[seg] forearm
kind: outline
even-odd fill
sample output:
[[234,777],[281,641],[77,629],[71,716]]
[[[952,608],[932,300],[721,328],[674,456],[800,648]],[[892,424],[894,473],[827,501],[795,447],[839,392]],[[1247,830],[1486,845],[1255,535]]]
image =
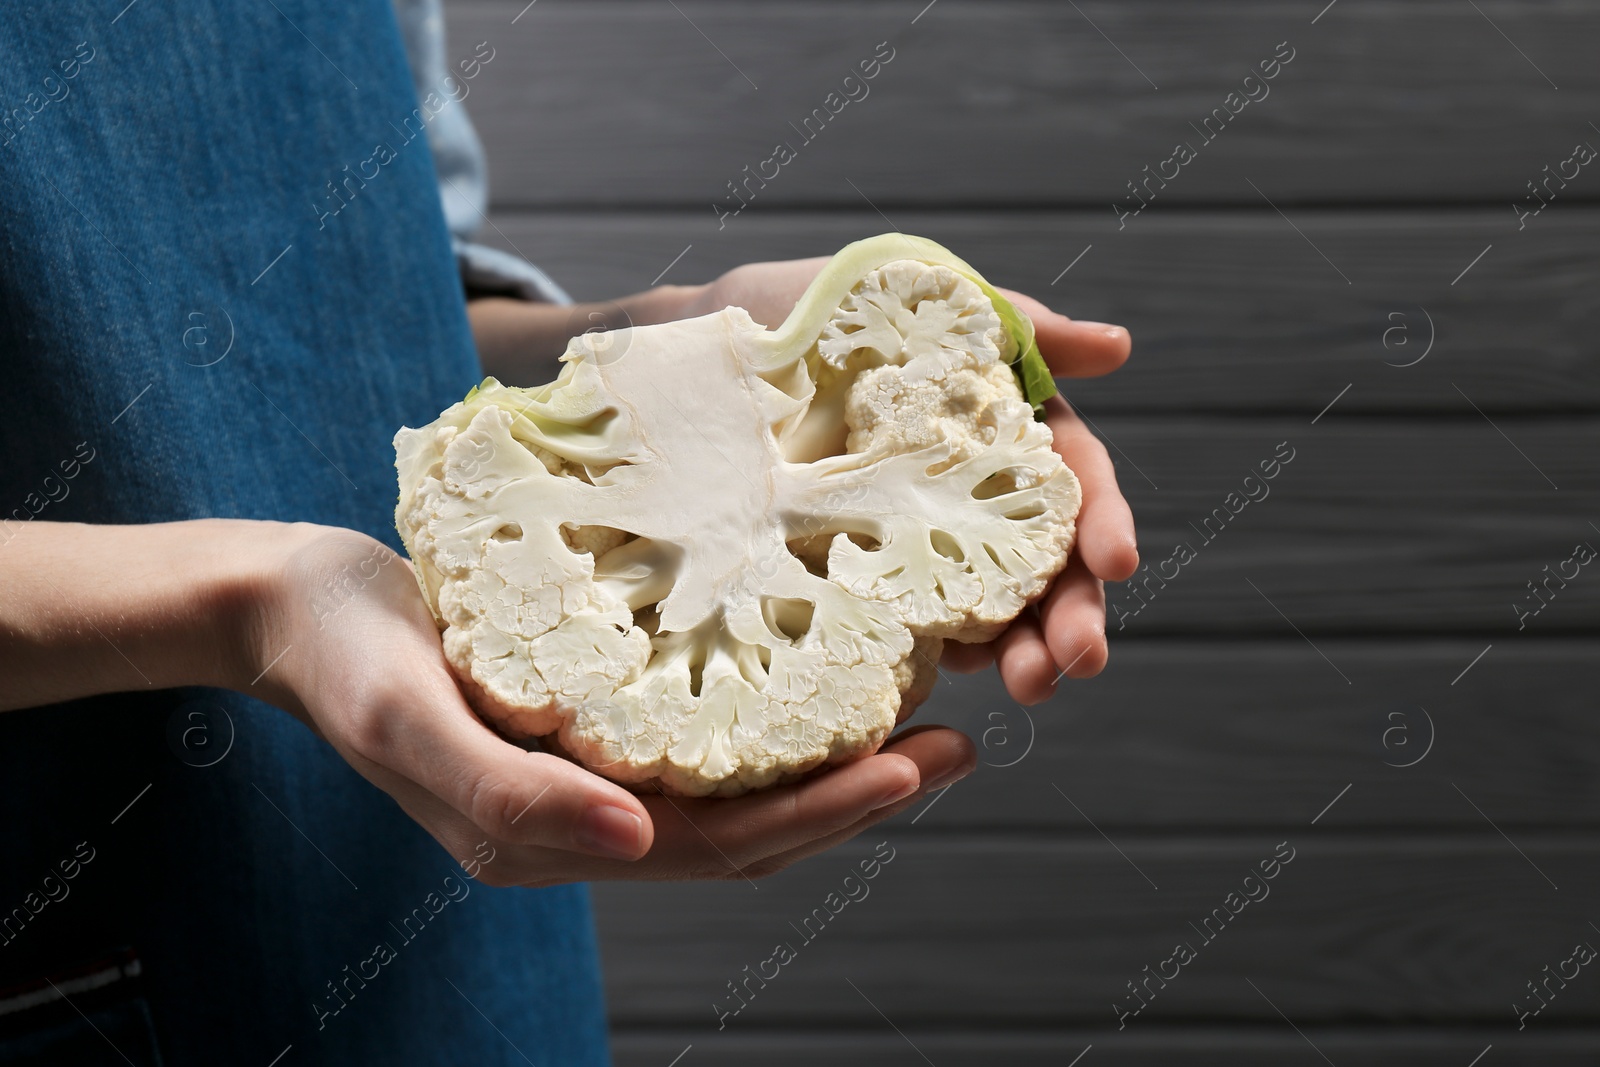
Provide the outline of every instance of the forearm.
[[500,297],[483,297],[468,303],[469,320],[485,373],[517,386],[538,383],[553,376],[552,368],[572,337],[592,329],[612,329],[668,321],[681,315],[704,287],[665,285],[613,301],[566,306],[528,302]]
[[204,520],[135,526],[39,522],[0,527],[0,705],[0,710],[39,705],[102,693],[193,685],[247,688],[259,656],[261,610],[275,562],[284,558],[284,546],[303,536],[297,526],[237,520]]

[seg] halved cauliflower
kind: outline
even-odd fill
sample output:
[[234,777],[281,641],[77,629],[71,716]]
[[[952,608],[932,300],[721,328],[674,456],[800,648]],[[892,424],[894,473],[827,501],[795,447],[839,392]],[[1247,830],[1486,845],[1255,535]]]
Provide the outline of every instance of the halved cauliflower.
[[397,434],[398,527],[443,633],[444,652],[478,713],[510,737],[549,737],[586,766],[633,787],[694,795],[734,795],[876,751],[898,719],[931,691],[943,640],[989,641],[1063,568],[1073,541],[1080,490],[1018,384],[1047,382],[1027,321],[968,266],[934,243],[893,233],[849,246],[832,259],[779,330],[767,331],[736,307],[696,319],[573,338],[556,382],[526,391],[488,380],[430,425]]

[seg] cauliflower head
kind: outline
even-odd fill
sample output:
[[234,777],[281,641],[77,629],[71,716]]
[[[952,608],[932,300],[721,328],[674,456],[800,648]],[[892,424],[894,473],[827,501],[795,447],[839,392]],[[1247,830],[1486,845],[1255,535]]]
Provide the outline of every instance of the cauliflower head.
[[1074,537],[1080,489],[1030,404],[1053,392],[1026,319],[964,263],[933,242],[892,233],[848,246],[828,264],[779,330],[767,331],[736,306],[701,318],[574,337],[555,382],[523,390],[489,379],[430,425],[397,434],[398,528],[442,632],[445,655],[478,713],[508,737],[541,738],[597,772],[630,786],[688,795],[734,795],[876,751],[894,725],[932,690],[943,640],[989,641],[1064,568]]

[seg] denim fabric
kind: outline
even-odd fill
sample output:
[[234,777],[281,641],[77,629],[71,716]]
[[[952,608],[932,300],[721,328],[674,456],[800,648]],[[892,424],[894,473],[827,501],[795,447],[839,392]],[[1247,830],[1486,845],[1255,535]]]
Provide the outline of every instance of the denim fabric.
[[[417,103],[394,16],[386,0],[189,4],[60,1],[0,8],[0,519],[131,523],[213,516],[307,520],[359,528],[396,546],[391,435],[457,401],[479,376],[428,149],[406,121]],[[604,1064],[603,1003],[586,890],[512,891],[447,880],[462,873],[432,840],[287,714],[232,694],[197,691],[138,693],[0,715],[0,990],[129,947],[141,963],[116,1014],[148,1020],[167,1067],[222,1063],[295,1064]],[[0,1062],[35,1053],[54,1028],[19,1037],[29,1013],[13,1014],[0,1029]],[[394,952],[380,967],[370,963],[380,942]],[[2,521],[0,552],[19,550]]]

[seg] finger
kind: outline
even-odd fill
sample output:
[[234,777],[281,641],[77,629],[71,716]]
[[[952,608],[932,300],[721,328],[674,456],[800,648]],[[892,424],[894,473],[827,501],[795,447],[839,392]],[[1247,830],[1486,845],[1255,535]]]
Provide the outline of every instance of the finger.
[[969,771],[977,759],[974,747],[964,734],[944,727],[925,725],[906,730],[891,739],[879,753],[795,785],[731,800],[677,801],[682,818],[673,823],[667,815],[657,815],[659,853],[678,848],[704,851],[704,841],[713,842],[725,865],[731,862],[746,874],[770,858],[834,835],[869,818],[872,813],[902,803],[930,784],[944,783]]
[[[655,845],[644,859],[629,863],[494,841],[480,843],[477,830],[433,796],[401,789],[394,794],[408,813],[425,826],[454,857],[468,857],[480,852],[484,843],[496,848],[496,859],[476,876],[489,884],[542,886],[577,881],[615,880],[752,879],[780,868],[771,857],[808,849],[817,840],[843,840],[840,834],[854,826],[853,834],[877,821],[876,812],[892,815],[922,796],[969,773],[976,761],[975,749],[964,734],[928,724],[896,734],[880,753],[802,783],[731,799],[656,796],[644,798],[656,825]],[[899,774],[907,764],[915,769],[917,783],[900,798],[883,805],[881,792],[866,804],[839,803],[843,794],[870,782],[876,790],[884,766]],[[874,775],[846,774],[859,769],[874,771]]]
[[1058,669],[1044,640],[1037,615],[1030,608],[1024,611],[995,642],[997,664],[1008,693],[1022,705],[1033,705],[1046,699],[1053,693]]
[[1085,320],[1073,320],[1050,309],[1036,299],[1008,290],[1001,290],[1034,324],[1036,344],[1054,375],[1062,377],[1098,377],[1109,373],[1124,365],[1131,351],[1131,336],[1124,327]]
[[968,774],[976,766],[977,752],[970,739],[959,731],[935,724],[918,724],[895,733],[883,747],[882,752],[903,755],[917,763],[921,773],[918,792],[923,793],[938,789]]
[[1089,571],[1076,554],[1038,607],[1044,640],[1054,663],[1062,675],[1075,679],[1092,677],[1104,669],[1108,656],[1106,633],[1106,604],[1103,582]]
[[670,863],[675,859],[686,868],[674,877],[703,877],[736,874],[758,861],[843,829],[871,812],[912,795],[920,784],[922,769],[915,760],[896,752],[880,752],[799,782],[733,798],[698,798],[648,797],[645,801],[655,820],[659,858]]
[[419,689],[373,699],[348,739],[357,759],[397,774],[437,797],[484,834],[496,840],[630,860],[643,856],[652,845],[653,830],[649,813],[634,794],[566,760],[543,752],[527,752],[503,740],[472,714],[450,678],[441,671],[442,678]]
[[985,669],[994,662],[994,654],[992,642],[975,643],[970,644],[957,641],[946,641],[939,664],[957,673],[973,673]]
[[1089,570],[1096,576],[1106,580],[1119,581],[1128,578],[1138,567],[1138,551],[1132,513],[1118,486],[1114,467],[1105,448],[1087,426],[1061,397],[1053,397],[1045,404],[1046,420],[1054,435],[1054,448],[1079,479],[1083,495],[1082,505],[1077,522],[1077,548]]
[[[912,795],[891,805],[874,811],[851,825],[828,836],[816,839],[789,851],[770,858],[753,868],[754,875],[768,874],[785,868],[801,860],[831,849],[855,837],[864,831],[926,801],[929,796],[959,781],[970,773],[976,766],[976,751],[968,740],[960,762],[956,764],[942,777],[928,781]],[[909,742],[914,731],[909,730],[892,740],[891,745]],[[916,727],[915,731],[936,730],[949,733],[944,727]]]

